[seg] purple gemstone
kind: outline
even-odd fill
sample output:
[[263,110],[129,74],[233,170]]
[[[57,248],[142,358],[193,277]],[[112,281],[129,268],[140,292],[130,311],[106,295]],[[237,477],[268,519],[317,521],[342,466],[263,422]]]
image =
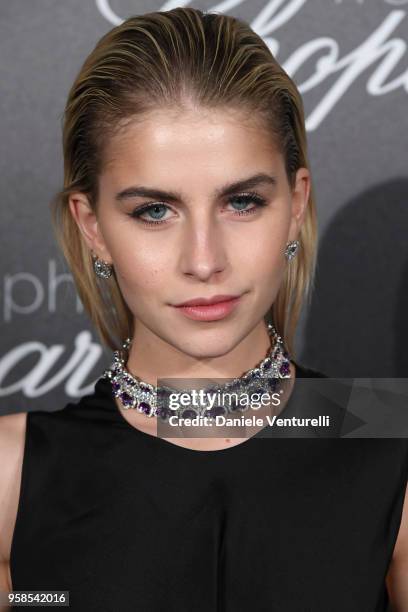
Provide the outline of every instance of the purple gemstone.
[[112,385],[113,390],[116,392],[120,390],[120,384],[117,382],[113,382]]
[[285,362],[280,366],[280,373],[284,375],[288,374],[290,371],[289,363]]
[[167,408],[163,407],[157,407],[156,411],[156,415],[162,419],[165,420],[167,416],[170,411]]
[[197,416],[194,410],[189,409],[185,409],[182,414],[182,418],[193,418]]
[[271,368],[271,361],[268,361],[264,363],[263,368],[264,369],[266,370]]
[[146,414],[149,414],[151,410],[151,409],[150,405],[146,402],[141,402],[139,405],[139,409]]
[[223,406],[215,406],[208,410],[206,411],[209,417],[215,417],[221,415],[223,415],[225,411]]
[[122,392],[119,397],[124,406],[129,405],[133,404],[132,403],[132,399],[127,392]]

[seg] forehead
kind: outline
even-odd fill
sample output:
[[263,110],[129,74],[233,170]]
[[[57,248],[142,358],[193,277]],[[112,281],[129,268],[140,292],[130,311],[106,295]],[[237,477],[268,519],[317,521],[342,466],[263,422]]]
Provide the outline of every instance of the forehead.
[[232,110],[208,110],[199,108],[184,111],[169,109],[163,109],[152,112],[140,120],[128,120],[106,144],[104,154],[105,162],[102,175],[119,183],[126,181],[133,175],[142,175],[157,184],[162,178],[168,182],[169,178],[194,181],[199,175],[207,180],[217,180],[227,174],[232,176],[237,173],[249,174],[251,169],[268,171],[273,170],[277,173],[283,169],[283,162],[270,132],[259,118],[254,119],[240,111]]

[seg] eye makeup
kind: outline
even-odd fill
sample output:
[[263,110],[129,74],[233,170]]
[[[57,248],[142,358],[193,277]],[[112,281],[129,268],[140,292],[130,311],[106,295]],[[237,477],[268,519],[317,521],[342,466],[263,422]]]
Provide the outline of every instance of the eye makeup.
[[[239,209],[235,209],[233,216],[245,216],[257,213],[259,209],[268,205],[266,200],[256,192],[250,192],[233,195],[228,198],[228,203],[231,204],[239,200],[244,206],[248,206],[251,202],[255,205],[251,208]],[[165,213],[166,209],[170,210],[169,206],[163,202],[157,202],[144,204],[136,208],[131,212],[126,214],[138,222],[146,225],[155,226],[170,222],[169,219],[156,218],[144,219],[142,215],[160,210]]]

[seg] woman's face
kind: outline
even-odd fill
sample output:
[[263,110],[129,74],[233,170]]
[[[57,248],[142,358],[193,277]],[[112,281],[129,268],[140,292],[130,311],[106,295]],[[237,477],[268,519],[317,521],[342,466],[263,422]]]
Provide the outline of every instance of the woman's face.
[[[106,164],[100,177],[100,197],[97,217],[90,213],[82,193],[71,199],[71,206],[90,247],[101,258],[113,264],[122,294],[136,320],[136,334],[142,334],[144,341],[159,339],[184,353],[195,357],[218,356],[226,354],[260,324],[274,301],[288,263],[284,255],[287,241],[297,239],[309,194],[309,175],[306,169],[299,170],[295,190],[291,192],[285,173],[283,157],[274,149],[267,131],[237,112],[209,111],[197,108],[181,113],[159,110],[140,123],[131,123],[111,140],[106,151]],[[220,320],[192,320],[176,305],[195,298],[210,298],[218,294],[241,296],[234,309]]]

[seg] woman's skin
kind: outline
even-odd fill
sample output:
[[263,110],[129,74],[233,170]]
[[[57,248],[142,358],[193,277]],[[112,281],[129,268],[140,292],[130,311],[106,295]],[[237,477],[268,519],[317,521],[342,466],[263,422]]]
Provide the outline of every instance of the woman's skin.
[[[103,260],[113,264],[121,291],[136,321],[135,331],[127,365],[128,370],[155,386],[160,378],[231,378],[239,375],[263,359],[270,344],[264,317],[277,295],[288,262],[283,255],[287,242],[297,238],[305,215],[310,189],[310,175],[306,168],[298,169],[294,190],[288,184],[283,159],[263,125],[237,111],[208,110],[192,106],[181,111],[163,109],[145,117],[142,122],[129,123],[106,145],[105,164],[99,179],[100,194],[97,216],[92,212],[85,194],[75,192],[70,199],[70,209],[89,248]],[[8,561],[17,508],[25,430],[25,413],[0,418],[0,465],[5,466],[0,473],[0,533],[7,535],[0,543],[3,566],[0,570],[0,590],[12,590]],[[393,595],[395,612],[408,612],[408,506],[407,501],[387,585]],[[210,297],[217,294],[242,295],[240,303],[225,319],[209,322],[191,320],[174,308],[174,304],[199,297]],[[197,450],[220,450],[245,442],[246,438],[165,438],[169,442]],[[130,424],[148,434],[157,435],[156,420],[134,411],[124,411],[117,400],[118,409]],[[140,196],[118,199],[116,194],[135,186],[173,193],[176,198]],[[142,217],[151,221],[164,218],[167,222],[156,225],[145,225],[131,216],[132,211],[147,203],[162,204]],[[263,174],[274,178],[247,185],[237,185],[226,195],[220,195],[229,186]],[[291,378],[286,388],[282,409],[293,388],[296,371],[291,363]],[[266,205],[257,208],[254,201],[241,196],[254,191]],[[252,211],[240,215],[239,210]]]

